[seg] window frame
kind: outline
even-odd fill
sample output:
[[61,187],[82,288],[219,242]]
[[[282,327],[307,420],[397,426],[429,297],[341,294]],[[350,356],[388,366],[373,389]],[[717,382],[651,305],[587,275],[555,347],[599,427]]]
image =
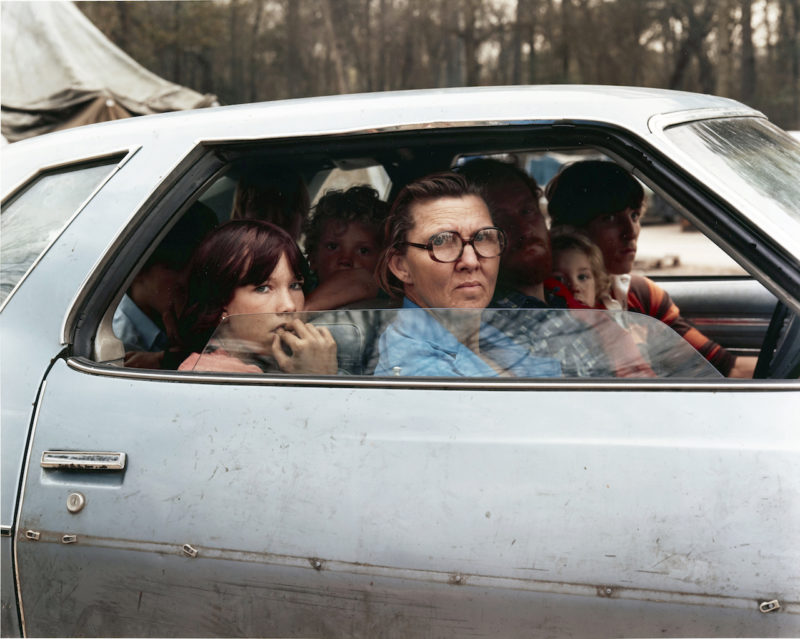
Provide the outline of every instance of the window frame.
[[[657,380],[636,382],[624,379],[599,382],[582,378],[553,382],[532,382],[469,380],[391,380],[355,377],[348,379],[260,376],[250,377],[233,374],[213,374],[182,371],[141,371],[96,362],[89,357],[101,321],[113,314],[112,301],[124,291],[123,280],[133,278],[135,264],[142,264],[155,242],[230,164],[245,159],[270,158],[276,163],[288,155],[298,158],[298,170],[310,166],[325,167],[313,163],[327,157],[377,157],[389,176],[394,190],[438,159],[477,150],[487,153],[534,149],[549,150],[593,148],[607,155],[665,198],[702,229],[705,235],[729,254],[734,253],[749,273],[780,299],[789,299],[789,305],[797,304],[786,295],[800,290],[800,276],[784,270],[781,260],[791,258],[743,218],[741,214],[646,141],[618,126],[594,122],[593,121],[458,124],[315,136],[198,142],[161,184],[153,187],[160,197],[147,203],[134,217],[135,221],[114,244],[117,250],[102,257],[100,267],[88,278],[86,288],[77,298],[85,301],[73,309],[69,316],[83,320],[64,327],[73,336],[69,366],[93,374],[199,383],[323,386],[391,386],[437,388],[493,388],[516,389],[552,388],[633,389],[755,390],[774,389],[797,390],[797,385],[785,380],[722,380],[718,382],[681,382]],[[402,167],[380,161],[401,147],[409,147],[427,154],[428,162]],[[755,247],[760,251],[761,267],[746,253]]]
[[39,253],[12,288],[6,297],[0,304],[0,314],[32,272],[61,237],[65,231],[95,196],[107,184],[135,153],[136,149],[125,149],[53,164],[39,168],[13,188],[3,200],[1,205],[3,209],[22,197],[36,184],[42,179],[50,175],[54,175],[107,165],[109,172],[91,190],[72,213],[67,216],[52,238]]

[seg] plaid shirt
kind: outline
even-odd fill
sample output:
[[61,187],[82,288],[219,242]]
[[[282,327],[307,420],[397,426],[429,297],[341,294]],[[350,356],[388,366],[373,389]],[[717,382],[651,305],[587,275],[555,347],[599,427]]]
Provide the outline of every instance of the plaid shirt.
[[505,288],[498,286],[494,296],[490,305],[491,308],[532,308],[536,309],[553,308],[567,308],[567,301],[562,297],[558,295],[556,290],[548,288],[545,289],[545,301],[534,296],[530,296],[509,288]]

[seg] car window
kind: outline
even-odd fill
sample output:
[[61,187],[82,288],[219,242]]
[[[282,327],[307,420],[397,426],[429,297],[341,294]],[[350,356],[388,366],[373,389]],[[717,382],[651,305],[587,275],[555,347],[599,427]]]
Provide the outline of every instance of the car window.
[[201,353],[192,355],[182,366],[182,370],[276,374],[308,371],[290,369],[286,362],[301,355],[307,325],[329,331],[336,344],[336,366],[329,374],[393,377],[541,378],[618,377],[655,378],[720,378],[719,373],[683,339],[661,322],[644,315],[618,311],[547,309],[401,309],[344,310],[323,312],[234,315],[222,321]]
[[312,198],[312,206],[330,190],[344,190],[357,185],[368,185],[375,189],[383,200],[387,199],[391,188],[391,181],[383,166],[377,165],[368,165],[355,168],[343,168],[337,167],[331,170],[319,174],[311,181],[310,188]]
[[0,217],[0,304],[2,304],[35,262],[66,227],[69,221],[118,163],[120,158],[116,158],[64,168],[39,175],[8,203],[4,205]]
[[[731,287],[744,279],[742,269],[710,239],[681,221],[681,212],[689,214],[689,210],[669,208],[675,203],[669,190],[655,192],[644,186],[647,210],[638,240],[638,249],[632,273],[658,279],[657,306],[651,306],[652,317],[663,317],[676,312],[677,328],[690,341],[672,340],[676,348],[684,348],[691,342],[704,353],[719,353],[712,361],[726,373],[735,357],[756,358],[760,353],[775,301],[771,294],[753,296],[753,289]],[[312,146],[280,163],[281,153],[267,154],[264,146],[232,156],[222,172],[216,167],[199,193],[196,184],[187,185],[186,196],[213,210],[220,225],[229,219],[234,194],[242,177],[254,172],[270,176],[275,168],[301,176],[308,189],[307,208],[331,189],[345,189],[356,184],[371,184],[381,195],[401,188],[421,171],[420,163],[427,169],[445,170],[484,156],[513,163],[543,184],[565,165],[579,160],[596,159],[612,162],[625,160],[595,146],[545,146],[534,139],[525,147],[517,137],[493,146],[467,137],[444,141],[433,153],[429,145],[400,145],[399,150],[376,137],[375,145],[354,153],[347,147],[333,149]],[[557,376],[545,363],[539,371],[531,369],[531,376],[604,377],[632,374],[624,364],[600,364],[601,355],[586,358],[570,355]],[[97,339],[94,343],[104,345],[90,355],[97,361],[118,361],[126,367],[174,369],[188,354],[182,340],[171,340],[165,351],[176,356],[158,365],[132,358],[120,359],[118,342]],[[305,308],[385,308],[388,298],[370,296],[358,301],[310,305]],[[636,347],[656,376],[671,377],[680,369],[647,352],[642,354],[640,344]],[[368,363],[338,361],[338,369],[355,375],[372,374],[377,360]],[[650,320],[638,317],[626,321],[631,335],[641,332],[652,335],[656,329],[640,326]],[[501,363],[491,362],[492,371],[502,374],[515,374]],[[314,267],[303,265],[308,284],[314,286]],[[334,321],[337,342],[345,337],[344,328]],[[370,329],[370,348],[377,353],[378,339]],[[362,333],[369,322],[360,318],[353,323]],[[339,290],[356,290],[363,282],[358,282],[341,286]],[[577,347],[567,338],[560,337],[566,351]],[[208,336],[203,334],[200,344],[192,342],[191,351],[198,351]],[[122,335],[108,323],[106,335]],[[296,240],[303,251],[306,247],[303,234]],[[180,320],[181,303],[175,303],[176,320]],[[649,184],[657,191],[664,187],[657,180]],[[654,299],[640,296],[636,299],[650,305]],[[385,311],[379,323],[384,327],[389,313]],[[260,361],[253,372],[264,372]],[[160,326],[162,332],[169,337],[168,326]],[[339,359],[349,351],[339,348]],[[606,308],[619,308],[607,303]]]
[[800,227],[800,215],[797,210],[800,199],[800,155],[797,142],[784,132],[767,121],[753,118],[707,120],[667,128],[666,133],[676,144],[695,157],[723,180],[737,181],[746,190],[746,194],[765,213],[771,213],[783,223],[787,234],[796,233]]
[[[746,276],[746,271],[711,240],[703,234],[677,209],[646,185],[642,184],[645,194],[636,261],[632,272],[650,277],[673,276]],[[547,184],[564,167],[575,162],[589,160],[614,161],[607,155],[594,149],[569,149],[560,151],[522,151],[512,154],[477,155],[458,157],[455,165],[460,165],[476,157],[489,157],[513,163],[528,173],[544,191]],[[540,202],[542,210],[547,212],[547,200],[543,193]]]

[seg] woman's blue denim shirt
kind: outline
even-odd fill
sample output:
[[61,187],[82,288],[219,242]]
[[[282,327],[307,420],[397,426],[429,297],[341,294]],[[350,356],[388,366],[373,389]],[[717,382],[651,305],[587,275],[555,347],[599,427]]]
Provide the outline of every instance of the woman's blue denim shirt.
[[[374,372],[375,376],[497,377],[500,373],[460,341],[429,312],[404,297],[402,309],[381,336],[379,342],[379,360]],[[534,356],[529,350],[514,342],[499,330],[485,323],[480,323],[480,351],[507,372],[516,377],[561,377],[561,366],[559,360]]]

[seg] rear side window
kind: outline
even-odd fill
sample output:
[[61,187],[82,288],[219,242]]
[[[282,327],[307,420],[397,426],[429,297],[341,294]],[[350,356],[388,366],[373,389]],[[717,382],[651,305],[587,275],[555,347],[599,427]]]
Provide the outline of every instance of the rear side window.
[[110,174],[122,157],[117,157],[51,171],[38,175],[4,206],[0,215],[0,304],[4,303],[15,287],[60,234],[97,188]]

